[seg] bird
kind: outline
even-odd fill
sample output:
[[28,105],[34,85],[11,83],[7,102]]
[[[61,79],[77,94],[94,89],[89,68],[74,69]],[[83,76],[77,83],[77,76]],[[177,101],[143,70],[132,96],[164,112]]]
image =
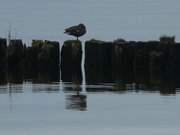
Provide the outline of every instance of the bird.
[[77,39],[78,41],[78,37],[83,36],[85,33],[86,35],[87,30],[86,32],[86,26],[84,24],[80,23],[79,25],[72,26],[68,28],[66,28],[64,33],[72,36],[75,36]]

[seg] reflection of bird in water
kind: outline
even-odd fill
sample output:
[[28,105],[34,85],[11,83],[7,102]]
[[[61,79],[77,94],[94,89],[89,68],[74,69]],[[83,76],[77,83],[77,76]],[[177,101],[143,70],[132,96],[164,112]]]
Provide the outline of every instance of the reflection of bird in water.
[[77,37],[77,41],[78,39],[78,37],[83,36],[85,33],[86,35],[87,30],[86,32],[86,26],[84,24],[80,24],[75,26],[74,26],[67,28],[66,28],[64,33],[69,34],[67,35],[71,35]]
[[75,94],[67,95],[66,98],[66,109],[70,109],[82,111],[86,111],[87,105],[87,96],[83,94],[80,93],[81,89],[82,88],[78,85],[74,87],[71,88],[77,93]]
[[80,95],[67,95],[66,98],[66,109],[70,109],[82,111],[86,111],[87,105],[86,97],[87,99],[86,95],[78,94]]

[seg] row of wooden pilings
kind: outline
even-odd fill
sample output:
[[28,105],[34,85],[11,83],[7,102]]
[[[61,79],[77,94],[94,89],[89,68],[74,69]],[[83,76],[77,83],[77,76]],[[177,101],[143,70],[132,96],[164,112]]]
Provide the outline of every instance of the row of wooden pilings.
[[[172,43],[156,41],[141,42],[139,41],[129,41],[119,40],[111,42],[99,41],[100,40],[92,40],[94,39],[85,42],[85,60],[84,65],[86,80],[86,84],[111,83],[115,82],[120,83],[131,83],[133,82],[138,83],[157,84],[161,82],[169,82],[171,81],[176,82],[180,81],[180,43]],[[3,83],[9,82],[16,83],[26,80],[30,79],[35,82],[57,82],[61,80],[65,82],[73,82],[82,83],[82,70],[81,66],[82,62],[82,42],[75,40],[71,40],[65,41],[62,47],[60,53],[60,47],[59,42],[53,41],[32,40],[32,46],[27,46],[23,44],[22,40],[10,40],[9,45],[7,45],[7,39],[0,39],[0,82]]]
[[180,81],[180,44],[177,43],[154,41],[143,42],[139,41],[138,42],[132,41],[119,40],[112,42],[106,42],[94,40],[85,42],[85,62],[86,82],[90,84],[98,83],[102,83],[115,82],[118,84],[136,83],[137,84],[155,85],[163,84],[175,83]]

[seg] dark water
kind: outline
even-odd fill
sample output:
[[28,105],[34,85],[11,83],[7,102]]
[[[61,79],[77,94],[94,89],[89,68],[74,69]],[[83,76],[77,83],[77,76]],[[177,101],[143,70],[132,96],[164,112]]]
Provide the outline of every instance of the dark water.
[[158,91],[152,90],[150,89],[145,91],[142,89],[137,89],[133,86],[136,84],[126,85],[125,89],[117,89],[113,84],[91,85],[77,85],[69,83],[38,84],[27,83],[17,84],[0,85],[0,134],[5,135],[30,135],[34,134],[45,135],[60,134],[67,135],[71,134],[78,135],[107,135],[112,134],[117,135],[121,134],[126,135],[179,135],[180,122],[179,120],[180,108],[179,110],[180,96],[179,89],[176,87],[176,93],[172,94],[163,94]]

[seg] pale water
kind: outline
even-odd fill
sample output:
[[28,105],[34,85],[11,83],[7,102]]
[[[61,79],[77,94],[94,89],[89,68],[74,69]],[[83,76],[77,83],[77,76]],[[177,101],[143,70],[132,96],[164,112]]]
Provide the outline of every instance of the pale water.
[[158,40],[160,36],[164,34],[171,35],[176,35],[176,40],[180,42],[180,1],[178,0],[0,0],[0,36],[7,37],[10,28],[12,33],[12,38],[22,38],[26,42],[30,43],[32,39],[40,39],[57,40],[61,42],[67,39],[72,39],[72,37],[67,36],[63,34],[64,28],[80,23],[85,23],[87,26],[88,34],[80,39],[87,40],[93,38],[104,40],[113,40],[117,38],[124,38],[128,40]]
[[[57,134],[66,135],[111,135],[109,134],[118,135],[179,135],[180,122],[179,118],[180,110],[179,106],[180,100],[180,94],[177,88],[177,93],[170,95],[162,95],[158,92],[149,92],[141,90],[138,91],[131,89],[127,91],[113,91],[113,85],[109,85],[75,86],[77,85],[59,83],[53,84],[37,84],[25,83],[23,84],[15,84],[0,86],[0,134],[5,135],[59,135]],[[78,100],[78,98],[70,99],[71,95],[78,95],[85,98]],[[80,90],[80,93],[73,92],[73,90]]]

